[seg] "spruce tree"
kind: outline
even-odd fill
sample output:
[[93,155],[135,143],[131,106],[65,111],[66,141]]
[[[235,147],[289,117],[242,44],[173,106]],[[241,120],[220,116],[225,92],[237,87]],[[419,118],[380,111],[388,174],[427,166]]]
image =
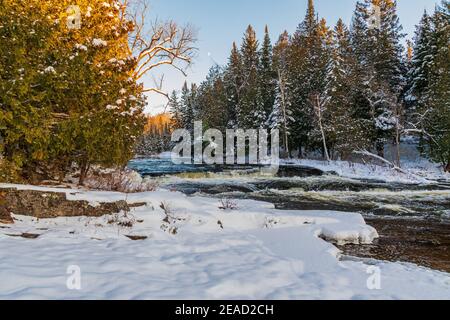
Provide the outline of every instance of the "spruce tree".
[[210,129],[217,129],[224,133],[227,128],[229,121],[227,110],[227,99],[225,87],[223,79],[223,73],[220,67],[216,65],[211,68],[206,80],[199,86],[197,101],[199,111],[201,115],[200,117],[203,122],[205,130]]
[[230,128],[234,128],[238,126],[238,115],[242,113],[239,111],[240,107],[241,95],[243,87],[244,81],[243,66],[242,61],[242,57],[237,46],[234,41],[228,63],[224,76],[224,84],[226,92],[227,100],[228,126]]
[[327,109],[327,113],[325,117],[327,121],[326,126],[327,139],[330,144],[331,149],[342,159],[346,159],[355,151],[366,148],[369,142],[365,132],[364,122],[357,118],[352,107],[356,102],[357,87],[359,87],[358,78],[355,73],[356,57],[352,49],[350,39],[350,31],[340,18],[334,30],[334,38],[331,58],[329,63],[327,81],[327,94],[329,101]]
[[296,120],[296,125],[292,127],[290,144],[292,149],[297,149],[300,157],[309,145],[309,134],[312,130],[313,112],[312,106],[308,103],[311,92],[315,91],[314,76],[315,78],[313,57],[316,55],[316,48],[318,44],[317,38],[318,32],[318,23],[314,7],[313,1],[309,0],[307,12],[303,22],[298,27],[292,38],[291,45],[289,49],[288,68],[288,80],[289,102],[292,107],[292,115]]
[[295,120],[292,115],[287,82],[288,80],[288,55],[290,43],[289,42],[289,33],[286,31],[280,35],[279,39],[274,48],[273,61],[273,69],[276,74],[275,99],[273,107],[268,120],[267,126],[272,129],[280,129],[282,142],[283,142],[283,148],[286,157],[290,156],[289,140],[291,127],[294,124]]
[[185,82],[182,88],[181,93],[181,117],[182,121],[181,121],[183,128],[192,132],[194,127],[195,116],[194,111],[194,103],[193,96],[195,95],[194,91],[189,89],[187,82]]
[[432,19],[425,11],[419,24],[416,29],[416,33],[414,41],[414,53],[408,76],[408,99],[414,108],[424,106],[429,97],[430,82],[431,71],[436,54],[437,45],[435,42]]
[[269,33],[268,27],[266,25],[264,39],[260,53],[260,64],[258,72],[259,76],[259,88],[261,100],[265,114],[268,115],[271,113],[275,100],[275,84],[276,74],[273,67],[273,50]]
[[[405,72],[403,54],[403,47],[400,40],[405,36],[401,33],[402,29],[396,12],[397,8],[396,2],[391,0],[365,0],[357,3],[352,26],[352,43],[359,65],[360,82],[363,86],[360,94],[358,110],[364,120],[364,114],[370,115],[371,123],[369,129],[372,133],[373,148],[382,156],[384,155],[384,146],[386,139],[394,137],[394,129],[398,128],[402,106],[402,96],[405,84]],[[369,25],[369,20],[376,12],[376,5],[380,10],[379,24],[373,26]]]
[[258,128],[262,125],[265,124],[266,116],[260,93],[258,89],[259,79],[258,67],[260,63],[259,50],[259,43],[257,39],[255,30],[249,25],[245,33],[241,48],[242,64],[244,79],[240,99],[237,118],[239,127],[245,129],[253,129]]
[[324,94],[325,88],[330,35],[329,31],[324,20],[319,21],[316,14],[313,1],[309,0],[307,12],[303,22],[299,26],[293,37],[289,52],[288,67],[288,87],[290,104],[292,107],[293,116],[296,120],[296,124],[292,129],[292,148],[300,150],[300,157],[303,152],[316,148],[318,142],[313,132],[315,115],[311,97]]
[[433,35],[436,46],[435,56],[431,68],[428,81],[429,85],[429,94],[425,96],[426,104],[421,108],[423,120],[423,124],[427,145],[424,152],[433,160],[442,163],[446,171],[450,173],[450,133],[449,129],[450,125],[450,50],[449,46],[450,38],[450,6],[448,1],[443,1],[441,6],[438,7],[433,17],[434,30]]
[[176,91],[174,90],[171,95],[168,106],[169,106],[169,110],[171,117],[170,126],[172,130],[181,129],[183,129],[183,111]]

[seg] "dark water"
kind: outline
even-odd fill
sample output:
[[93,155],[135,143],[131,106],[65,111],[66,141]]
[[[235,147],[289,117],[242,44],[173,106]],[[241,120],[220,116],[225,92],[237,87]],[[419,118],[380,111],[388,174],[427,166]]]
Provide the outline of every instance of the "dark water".
[[380,237],[373,245],[364,245],[360,246],[350,245],[338,247],[347,255],[381,260],[411,262],[423,266],[450,273],[450,223],[442,221],[416,220],[406,219],[392,219],[366,218],[366,222],[378,230]]
[[450,273],[450,186],[447,181],[439,181],[430,185],[391,183],[374,180],[346,179],[333,174],[328,174],[312,168],[296,166],[281,167],[278,175],[274,177],[261,176],[257,168],[249,166],[213,166],[175,165],[168,159],[143,159],[132,161],[129,166],[143,175],[152,177],[163,187],[182,192],[189,195],[204,195],[220,198],[255,199],[272,203],[279,209],[292,210],[327,210],[362,213],[368,224],[374,226],[381,236],[373,245],[350,245],[340,247],[344,254],[355,256],[382,260],[410,262]]
[[147,159],[135,159],[130,161],[128,165],[129,168],[138,172],[142,175],[145,176],[159,177],[159,176],[175,174],[194,172],[216,172],[218,169],[213,166],[201,165],[182,164],[176,165],[171,162],[170,159],[161,159],[153,158]]

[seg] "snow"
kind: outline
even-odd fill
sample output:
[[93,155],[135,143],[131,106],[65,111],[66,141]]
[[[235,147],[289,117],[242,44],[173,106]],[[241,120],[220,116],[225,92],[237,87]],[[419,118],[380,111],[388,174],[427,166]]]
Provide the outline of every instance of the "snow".
[[92,8],[89,6],[88,6],[86,11],[87,11],[85,16],[89,18],[90,17],[91,17]]
[[84,45],[80,44],[76,44],[75,47],[76,49],[84,51],[86,51],[89,49]]
[[[344,258],[335,246],[319,237],[343,243],[371,243],[377,236],[376,231],[365,223],[360,214],[328,211],[277,211],[271,204],[248,200],[236,200],[237,210],[221,210],[218,199],[199,197],[188,197],[180,193],[163,190],[142,193],[128,194],[110,192],[0,184],[0,188],[11,187],[36,190],[65,192],[69,200],[86,200],[93,205],[103,202],[125,200],[129,203],[147,202],[145,206],[134,208],[131,212],[96,218],[85,217],[46,219],[16,216],[15,225],[0,225],[0,299],[248,299],[444,299],[450,297],[450,275],[409,264]],[[69,276],[66,272],[70,266],[79,266],[81,273],[81,290],[69,290],[66,284]],[[370,290],[368,284],[374,271],[379,272],[382,286],[379,290]],[[40,234],[39,238],[33,240],[9,236],[24,233]],[[126,235],[149,237],[141,241],[132,241]],[[118,222],[131,221],[134,227],[119,227]],[[163,210],[161,204],[167,209],[168,217]]]
[[108,110],[114,110],[120,108],[117,106],[111,105],[107,105],[106,108]]
[[55,71],[54,67],[50,66],[44,69],[45,74],[46,73],[50,73],[54,74],[56,73],[56,69]]
[[92,45],[95,47],[105,47],[107,46],[107,42],[101,39],[98,39],[96,38],[92,40]]
[[387,167],[371,164],[366,164],[343,161],[331,161],[300,159],[293,159],[289,160],[280,160],[281,165],[298,165],[307,166],[319,169],[325,172],[332,172],[337,174],[342,177],[357,179],[370,179],[395,183],[415,184],[420,183],[425,184],[430,183],[434,183],[438,180],[450,180],[450,174],[444,172],[441,166],[430,162],[425,159],[418,161],[402,161],[402,169],[407,172],[405,173]]

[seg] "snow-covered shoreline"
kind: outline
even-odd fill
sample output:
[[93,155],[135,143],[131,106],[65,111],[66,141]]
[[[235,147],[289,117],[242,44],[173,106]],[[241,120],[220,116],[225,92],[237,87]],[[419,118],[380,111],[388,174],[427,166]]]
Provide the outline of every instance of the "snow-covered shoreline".
[[418,161],[404,161],[402,167],[406,173],[400,172],[394,169],[373,164],[366,164],[344,161],[331,161],[300,159],[293,159],[289,160],[282,160],[280,164],[287,165],[301,165],[319,169],[325,172],[332,172],[342,177],[358,179],[372,179],[387,182],[411,184],[424,183],[422,184],[434,183],[439,180],[446,180],[450,181],[450,173],[445,173],[442,167],[438,164],[432,163],[425,159]]
[[[377,180],[386,182],[410,184],[431,184],[437,181],[446,181],[450,182],[450,173],[444,171],[442,165],[430,161],[421,157],[413,159],[402,159],[402,172],[389,167],[385,165],[380,165],[372,163],[363,163],[347,161],[333,160],[332,161],[308,159],[280,159],[279,165],[284,166],[302,166],[321,170],[327,173],[332,173],[344,178]],[[180,159],[171,152],[164,152],[149,158],[163,160]],[[135,160],[141,160],[147,157],[139,157]]]
[[[320,237],[343,243],[371,243],[378,235],[359,214],[328,211],[289,211],[275,210],[272,204],[248,200],[235,201],[236,210],[222,210],[220,200],[201,197],[188,197],[180,193],[165,190],[132,194],[12,185],[0,185],[0,187],[17,187],[36,190],[66,192],[69,200],[86,200],[93,205],[99,202],[125,200],[130,203],[147,202],[146,206],[136,208],[125,215],[94,218],[80,217],[76,218],[36,219],[30,217],[16,216],[16,224],[0,227],[0,299],[99,299],[305,299],[445,299],[450,297],[450,275],[409,264],[342,259],[338,249]],[[81,271],[81,290],[69,290],[66,285],[68,266],[78,266]],[[381,290],[369,290],[367,282],[379,274],[381,282]],[[40,234],[37,239],[24,239],[18,236],[24,233]],[[123,221],[132,223],[132,228],[118,226]],[[127,236],[147,238],[141,241],[132,241]]]

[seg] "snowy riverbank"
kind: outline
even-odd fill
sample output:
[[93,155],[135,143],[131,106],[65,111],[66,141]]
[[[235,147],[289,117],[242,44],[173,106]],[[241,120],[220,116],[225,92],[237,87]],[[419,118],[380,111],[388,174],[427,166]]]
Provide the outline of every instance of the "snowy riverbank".
[[402,166],[403,172],[387,167],[368,163],[368,164],[357,163],[345,161],[327,161],[302,159],[282,160],[280,164],[289,165],[301,165],[319,169],[325,172],[332,172],[337,174],[342,177],[358,179],[373,179],[387,182],[400,183],[433,183],[439,180],[443,180],[450,181],[450,173],[444,172],[442,165],[436,164],[422,158],[416,161],[403,161]]
[[[360,214],[325,211],[276,211],[271,204],[243,199],[229,205],[238,207],[233,210],[220,209],[224,204],[216,199],[186,196],[176,192],[164,191],[130,194],[19,186],[26,189],[66,192],[69,200],[88,200],[92,204],[122,200],[132,203],[147,202],[146,206],[139,207],[126,214],[96,218],[63,218],[38,220],[18,215],[14,225],[0,225],[0,298],[7,299],[19,298],[146,299],[180,298],[209,299],[367,299],[375,298],[408,299],[448,298],[450,294],[450,275],[408,264],[342,259],[338,250],[320,237],[344,243],[369,243],[377,237],[377,232],[366,224]],[[81,271],[81,290],[69,290],[66,285],[68,266],[78,266]],[[367,283],[375,284],[379,274],[381,289],[369,290]],[[19,237],[24,234],[40,235],[35,240]],[[144,240],[134,241],[129,237]]]

